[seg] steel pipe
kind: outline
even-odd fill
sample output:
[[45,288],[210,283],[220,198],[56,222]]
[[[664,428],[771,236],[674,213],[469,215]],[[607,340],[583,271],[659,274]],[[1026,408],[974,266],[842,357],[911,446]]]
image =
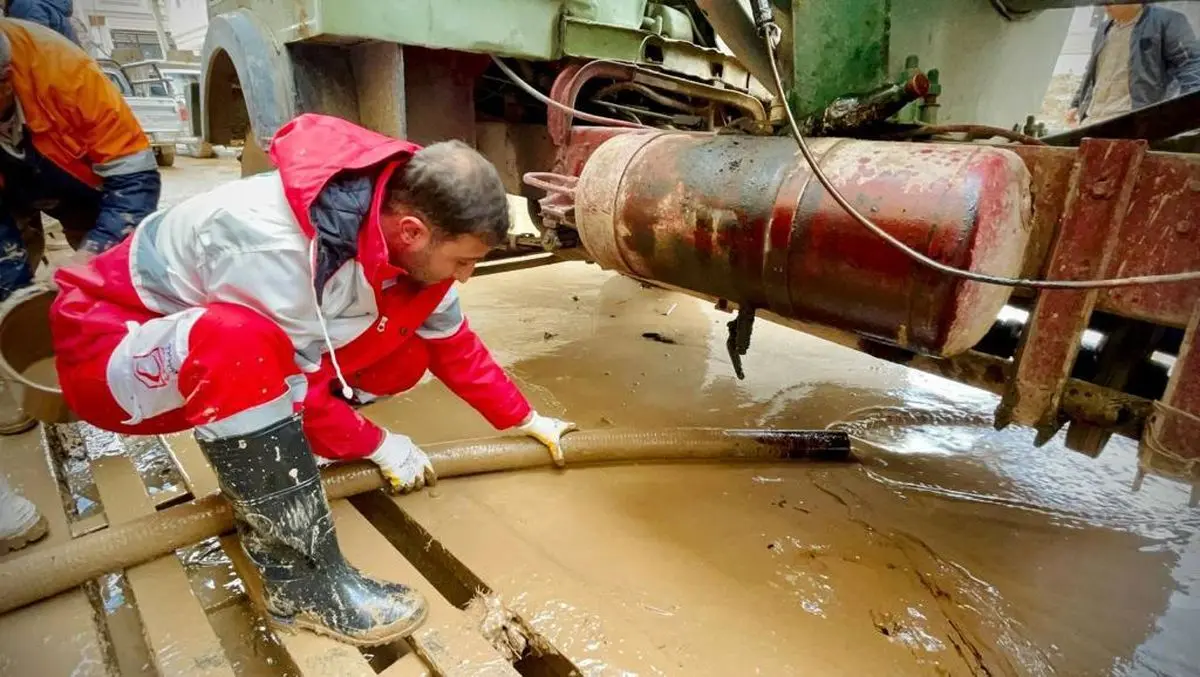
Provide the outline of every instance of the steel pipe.
[[[232,509],[223,495],[215,494],[54,546],[38,549],[0,564],[0,614],[76,587],[103,574],[141,564],[169,554],[179,548],[231,531],[234,525]],[[563,438],[563,450],[568,466],[628,463],[701,461],[763,462],[798,459],[846,460],[850,452],[850,440],[844,433],[817,431],[685,429],[655,432],[615,431],[579,431]],[[526,438],[502,438],[427,447],[438,477],[445,478],[552,466],[551,458],[541,444]],[[383,488],[385,482],[374,464],[363,462],[334,466],[322,472],[327,498],[334,500]]]

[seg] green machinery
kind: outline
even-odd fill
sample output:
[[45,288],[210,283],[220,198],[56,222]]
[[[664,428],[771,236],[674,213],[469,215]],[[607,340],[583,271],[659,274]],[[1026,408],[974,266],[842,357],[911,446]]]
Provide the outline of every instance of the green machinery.
[[[282,68],[288,52],[332,54],[328,48],[363,51],[362,46],[387,44],[507,57],[537,63],[606,59],[637,64],[683,77],[698,83],[770,98],[760,45],[752,33],[745,4],[734,0],[414,0],[220,0],[209,4],[214,26],[204,60],[210,76],[205,94],[215,109],[236,92],[227,85],[235,75],[214,62],[224,53],[234,60],[239,81],[259,78],[245,71],[255,68]],[[1068,25],[1069,12],[1034,12],[1012,17],[992,0],[844,0],[825,2],[774,0],[777,21],[785,28],[783,49],[793,54],[783,73],[790,82],[789,100],[801,116],[817,113],[840,96],[865,93],[902,79],[914,63],[932,69],[933,89],[924,121],[972,122],[1008,127],[1038,110]],[[219,143],[231,139],[228,114],[217,112],[211,134]],[[902,117],[911,121],[921,118],[921,104],[907,108]],[[306,95],[302,91],[276,97],[276,106]],[[268,138],[273,124],[255,131],[258,139]],[[258,41],[266,56],[252,58],[253,45]],[[307,71],[322,69],[300,56]],[[239,64],[235,56],[243,46],[250,48]]]

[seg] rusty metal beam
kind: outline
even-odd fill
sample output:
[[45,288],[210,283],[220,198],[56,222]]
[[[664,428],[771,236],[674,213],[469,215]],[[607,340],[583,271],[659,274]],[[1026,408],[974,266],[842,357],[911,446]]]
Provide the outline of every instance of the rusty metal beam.
[[548,252],[539,252],[526,255],[502,258],[483,262],[477,265],[474,277],[496,274],[539,267],[560,262],[564,260],[555,254]]
[[[1099,385],[1119,391],[1125,388],[1133,371],[1141,362],[1149,357],[1165,331],[1163,327],[1147,326],[1140,323],[1126,323],[1109,332],[1100,350],[1098,373],[1094,379]],[[1096,425],[1071,417],[1067,430],[1066,446],[1071,449],[1094,457],[1099,455],[1111,437],[1112,431],[1104,426]]]
[[[1200,226],[1194,216],[1200,212],[1200,156],[1147,152],[1137,173],[1110,272],[1123,276],[1168,273],[1200,269],[1200,246],[1196,246],[1195,235]],[[1015,146],[1010,149],[1022,157],[1031,173],[1031,191],[1034,198],[1030,242],[1022,272],[1024,277],[1037,278],[1046,276],[1049,255],[1063,219],[1078,149]],[[1178,328],[1186,327],[1195,300],[1200,294],[1200,282],[1112,289],[1100,293],[1095,309],[1117,315]],[[1097,222],[1092,228],[1107,230],[1113,226]]]
[[[1153,403],[1153,410],[1141,440],[1139,451],[1139,465],[1141,469],[1200,483],[1200,350],[1197,345],[1200,334],[1200,302],[1196,302],[1184,339],[1183,346],[1173,369],[1164,398]],[[1193,493],[1193,503],[1198,498],[1199,490]]]
[[770,57],[762,40],[759,36],[753,21],[741,3],[727,0],[697,0],[697,5],[718,34],[726,43],[737,58],[744,63],[752,75],[765,85],[778,97],[783,94],[775,89]]
[[[1153,401],[1077,379],[1071,378],[1065,383],[1060,404],[1061,413],[1071,421],[1088,425],[1133,439],[1139,439],[1153,408]],[[899,350],[879,344],[861,342],[858,348],[871,355],[901,365],[979,388],[998,395],[1005,395],[1015,366],[1014,361],[974,351],[948,358],[938,358]]]
[[[1148,153],[1141,164],[1117,246],[1120,257],[1110,269],[1110,273],[1121,276],[1200,270],[1200,156]],[[1200,297],[1200,282],[1110,289],[1099,297],[1098,309],[1119,315],[1180,328],[1186,327],[1192,314],[1195,301]]]
[[1046,144],[1057,146],[1073,146],[1079,144],[1086,138],[1129,139],[1142,139],[1152,141],[1168,138],[1200,127],[1200,90],[1161,102],[1112,118],[1041,138]]
[[[1047,277],[1053,279],[1095,279],[1106,275],[1147,145],[1144,141],[1087,140],[1080,149],[1065,207],[1063,220],[1050,257]],[[1049,440],[1066,423],[1059,410],[1063,390],[1078,352],[1081,338],[1098,298],[1098,291],[1056,291],[1041,292],[1022,336],[1012,381],[996,413],[997,426],[1002,428],[1014,422],[1038,427],[1038,446]]]

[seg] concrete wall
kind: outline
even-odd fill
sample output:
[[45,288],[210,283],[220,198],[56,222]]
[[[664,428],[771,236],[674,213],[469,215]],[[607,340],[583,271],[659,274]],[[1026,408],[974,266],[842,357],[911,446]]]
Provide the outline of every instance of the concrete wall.
[[207,0],[163,0],[168,25],[167,27],[175,42],[177,49],[199,53],[202,49],[208,24],[207,7]]
[[940,118],[942,122],[971,122],[1008,127],[1039,111],[1072,17],[1072,10],[1045,11],[1030,19],[1014,22],[1006,20],[998,14],[989,0],[893,0],[890,70],[896,74],[902,70],[905,56],[917,54],[924,69],[939,68],[944,90]]

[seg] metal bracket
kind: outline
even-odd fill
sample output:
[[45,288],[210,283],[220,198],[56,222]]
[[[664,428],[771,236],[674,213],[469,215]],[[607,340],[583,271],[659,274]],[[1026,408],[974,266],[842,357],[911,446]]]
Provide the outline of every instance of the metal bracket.
[[739,380],[744,380],[745,376],[741,359],[749,350],[756,308],[749,305],[740,305],[736,318],[727,323],[728,335],[726,346],[736,375]]

